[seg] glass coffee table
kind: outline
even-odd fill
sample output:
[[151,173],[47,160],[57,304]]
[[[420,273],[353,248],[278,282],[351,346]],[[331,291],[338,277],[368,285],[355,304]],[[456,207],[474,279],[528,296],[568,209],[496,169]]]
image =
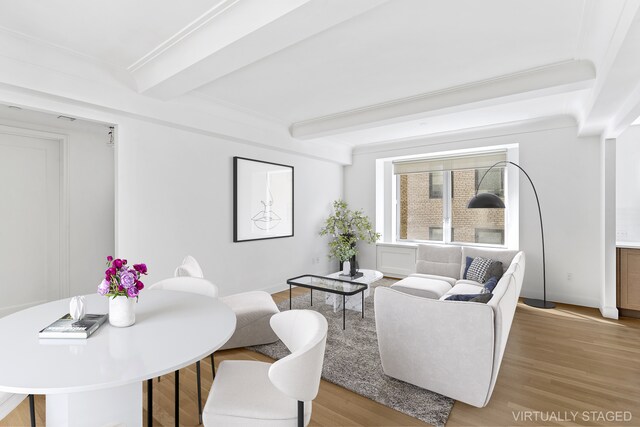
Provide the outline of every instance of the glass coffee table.
[[364,318],[364,291],[369,288],[367,284],[358,282],[334,278],[329,278],[325,276],[307,275],[304,275],[289,279],[288,278],[287,283],[290,287],[290,310],[292,307],[292,286],[297,286],[310,289],[311,293],[311,305],[313,305],[313,289],[339,295],[342,295],[343,302],[342,306],[343,310],[343,330],[345,329],[346,323],[346,308],[345,300],[346,296],[356,295],[361,292],[362,298],[362,318]]

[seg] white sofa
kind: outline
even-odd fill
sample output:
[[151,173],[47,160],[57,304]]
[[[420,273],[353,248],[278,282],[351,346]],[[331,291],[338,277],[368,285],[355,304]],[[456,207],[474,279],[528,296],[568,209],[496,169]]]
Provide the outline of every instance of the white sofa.
[[[469,247],[430,245],[419,245],[415,273],[390,287],[377,287],[374,299],[377,334],[383,369],[387,375],[477,407],[483,407],[488,404],[495,385],[521,289],[525,267],[524,252]],[[503,262],[504,274],[494,289],[492,298],[486,303],[451,301],[444,300],[451,294],[481,294],[482,284],[462,279],[465,269],[467,256],[489,258]]]

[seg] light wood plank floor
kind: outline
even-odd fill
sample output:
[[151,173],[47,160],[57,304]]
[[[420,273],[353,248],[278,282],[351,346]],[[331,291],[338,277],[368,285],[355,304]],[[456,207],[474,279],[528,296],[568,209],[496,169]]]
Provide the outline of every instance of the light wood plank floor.
[[[562,305],[552,310],[539,310],[519,303],[499,376],[490,404],[482,410],[456,401],[447,426],[574,425],[640,425],[640,319],[624,319],[615,321],[602,318],[596,309]],[[427,424],[322,380],[319,395],[313,404],[312,426],[419,426]],[[198,424],[195,373],[195,365],[181,370],[180,419],[184,426],[193,426]],[[159,382],[154,381],[154,425],[173,426],[173,375],[167,375]],[[553,411],[562,417],[566,411],[579,411],[575,423],[567,421],[516,420],[513,415],[519,411]],[[23,426],[29,423],[28,401],[26,400],[1,422],[0,426]],[[216,364],[225,359],[241,359],[269,361],[267,357],[244,349],[216,352]],[[633,418],[630,422],[623,423],[594,418],[582,411],[630,411]],[[202,362],[203,394],[205,400],[212,383],[209,359]],[[44,397],[36,396],[36,413],[38,425],[44,425],[45,405]],[[275,294],[274,299],[278,302],[288,298],[288,291]],[[293,290],[296,296],[309,291],[300,288]]]

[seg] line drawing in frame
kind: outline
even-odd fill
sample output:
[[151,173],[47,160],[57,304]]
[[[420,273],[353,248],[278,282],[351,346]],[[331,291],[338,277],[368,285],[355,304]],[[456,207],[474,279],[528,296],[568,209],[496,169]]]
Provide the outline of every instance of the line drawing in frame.
[[293,166],[234,156],[233,161],[233,185],[234,189],[233,198],[233,242],[239,242],[278,238],[292,237],[294,233],[294,170]]

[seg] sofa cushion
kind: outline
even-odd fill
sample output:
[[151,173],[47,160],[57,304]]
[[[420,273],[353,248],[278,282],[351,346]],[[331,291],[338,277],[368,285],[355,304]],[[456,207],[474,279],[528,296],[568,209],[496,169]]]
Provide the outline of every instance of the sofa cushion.
[[427,274],[413,273],[415,274],[410,274],[409,277],[419,277],[429,279],[433,279],[438,280],[445,281],[450,284],[451,288],[452,287],[457,283],[456,279],[449,277]]
[[433,299],[437,299],[452,289],[450,284],[447,281],[422,277],[410,276],[397,282],[390,287],[393,289],[405,293],[421,297]]
[[483,285],[479,283],[461,283],[459,280],[456,285],[447,292],[441,297],[438,299],[443,300],[450,295],[463,294],[478,294],[482,293],[483,289]]
[[449,277],[456,279],[460,279],[460,275],[462,259],[462,249],[458,246],[428,245],[418,245],[416,267],[416,273],[426,274]]
[[[470,258],[481,257],[486,258],[502,262],[503,274],[511,263],[518,251],[514,250],[499,249],[495,249],[476,247],[472,247],[462,246],[462,259],[466,261],[466,257],[472,257]],[[462,279],[465,272],[466,262],[462,263],[461,262],[460,276]]]

